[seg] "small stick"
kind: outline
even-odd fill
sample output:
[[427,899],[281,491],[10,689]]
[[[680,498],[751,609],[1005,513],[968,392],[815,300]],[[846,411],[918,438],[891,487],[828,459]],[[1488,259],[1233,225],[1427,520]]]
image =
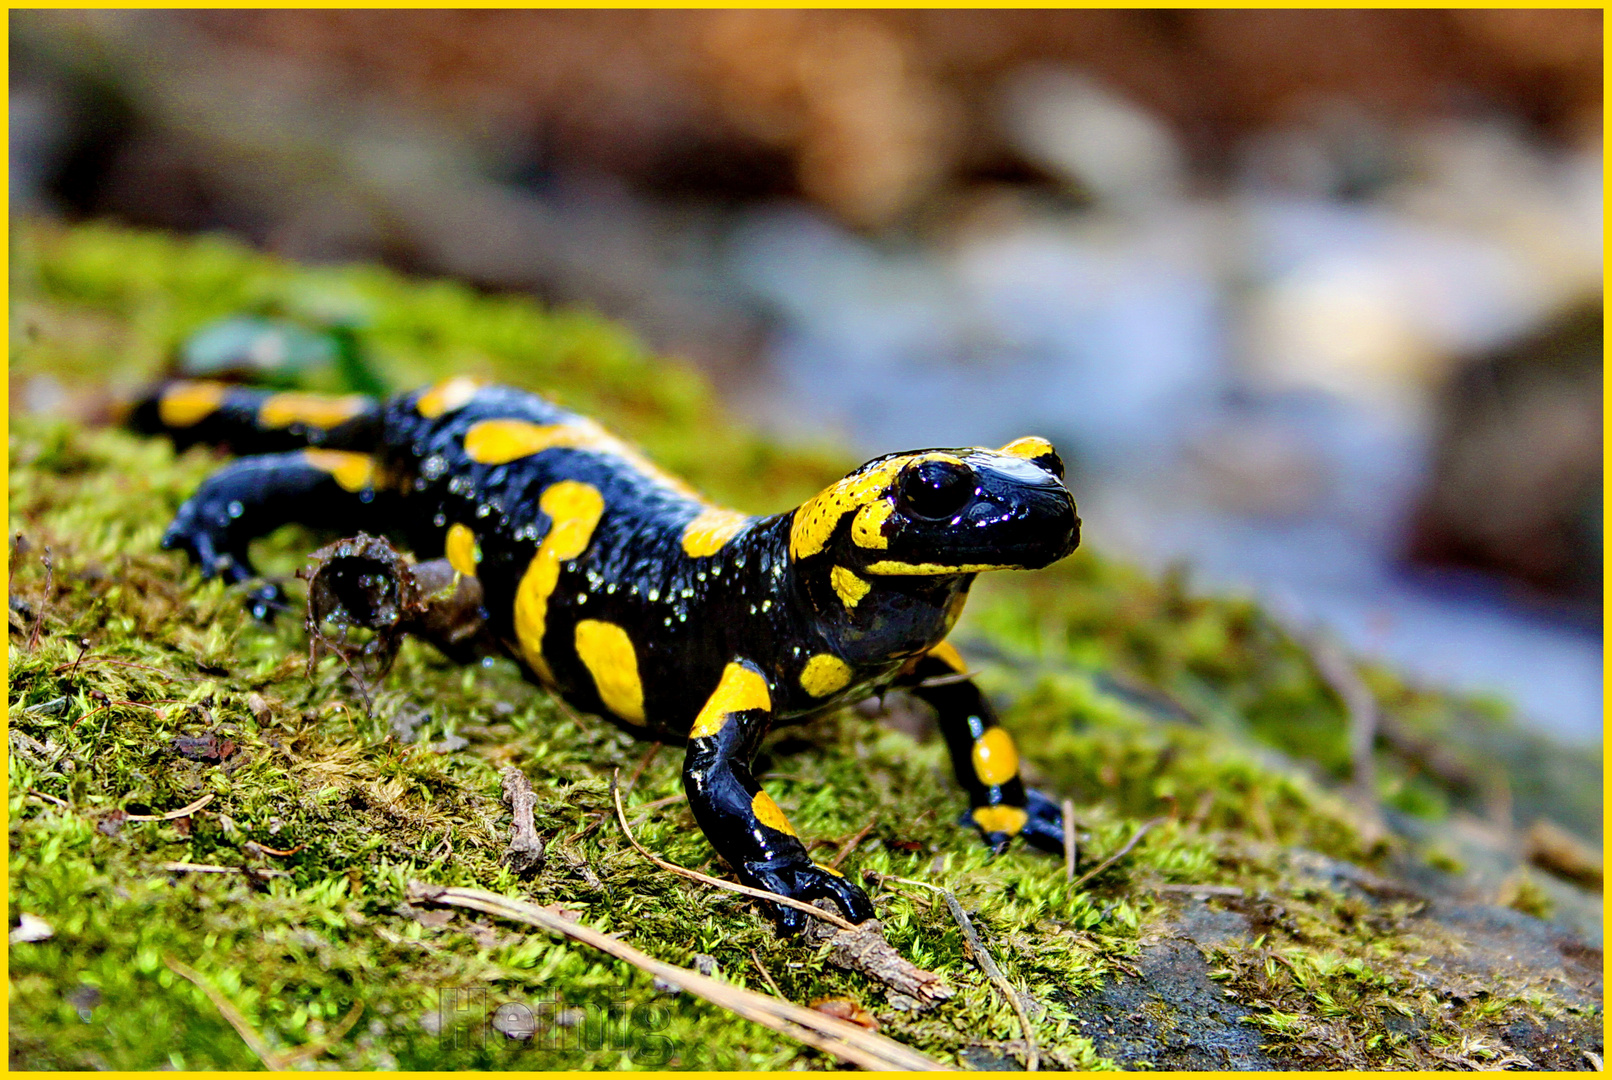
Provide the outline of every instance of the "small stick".
[[788,1000],[761,960],[754,947],[750,947],[749,951],[756,966],[767,983],[777,997],[782,1000]]
[[215,797],[214,793],[209,793],[193,803],[174,811],[161,814],[144,815],[128,814],[124,820],[129,821],[161,821],[174,820],[186,817],[201,809],[211,802]]
[[1073,799],[1064,799],[1061,806],[1064,835],[1064,849],[1066,881],[1072,881],[1076,869],[1078,852]]
[[857,833],[843,844],[827,865],[831,868],[837,869],[859,843],[869,835],[876,826],[878,819],[876,815]]
[[794,908],[846,930],[856,931],[856,925],[823,909],[783,895],[720,879],[676,865],[655,855],[638,842],[631,832],[626,817],[618,782],[619,770],[613,773],[611,788],[618,819],[630,844],[647,859],[663,869],[703,883]]
[[1072,884],[1071,889],[1076,890],[1129,853],[1151,829],[1167,819],[1163,817],[1156,817],[1142,824],[1122,847]]
[[962,932],[969,951],[982,971],[1012,1007],[1020,1023],[1027,1050],[1026,1071],[1039,1071],[1039,1048],[1021,996],[1008,981],[995,962],[954,893],[948,889],[917,880],[889,876],[881,879],[926,888],[942,895],[954,920]]
[[524,875],[541,868],[544,860],[544,844],[535,831],[534,812],[536,797],[528,779],[522,771],[510,765],[500,773],[504,800],[510,805],[513,817],[513,835],[500,861],[519,875]]
[[33,788],[27,789],[28,794],[32,795],[44,801],[65,808],[70,808],[70,804],[66,801]]

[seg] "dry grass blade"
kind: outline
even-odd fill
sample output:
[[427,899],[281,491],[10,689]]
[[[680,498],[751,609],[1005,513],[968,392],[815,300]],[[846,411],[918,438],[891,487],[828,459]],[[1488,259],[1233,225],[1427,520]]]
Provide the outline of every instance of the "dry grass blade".
[[364,1008],[363,1001],[355,1001],[353,1006],[338,1024],[336,1028],[325,1036],[303,1046],[280,1055],[278,1059],[281,1067],[286,1067],[308,1058],[311,1058],[323,1053],[337,1042],[353,1027]]
[[1066,881],[1072,881],[1074,877],[1078,856],[1074,802],[1070,799],[1063,799],[1061,806],[1062,821],[1064,832],[1064,852]]
[[215,797],[214,793],[210,793],[180,809],[161,814],[144,815],[132,814],[125,815],[124,821],[164,821],[175,820],[189,816],[209,804]]
[[172,971],[196,985],[209,999],[269,1071],[283,1071],[293,1064],[320,1055],[342,1038],[356,1022],[364,1007],[362,1000],[356,1002],[333,1031],[319,1039],[283,1053],[274,1052],[262,1037],[224,995],[213,987],[195,970],[169,957],[164,957],[164,962]]
[[1118,861],[1131,851],[1152,828],[1168,819],[1161,817],[1156,817],[1142,824],[1123,846],[1091,870],[1072,883],[1071,888],[1078,889]]
[[657,856],[637,841],[630,830],[618,784],[619,770],[612,776],[612,794],[618,819],[628,841],[639,853],[661,868],[697,881],[760,899],[764,899],[800,910],[814,917],[847,930],[856,930],[855,924],[822,909],[786,896],[730,882],[676,865]]
[[780,1032],[839,1059],[869,1070],[936,1071],[947,1067],[888,1038],[855,1025],[797,1005],[740,988],[657,959],[624,942],[538,906],[484,890],[438,886],[415,881],[409,884],[408,900],[456,906],[532,925],[590,946],[744,1018]]
[[269,877],[285,877],[290,876],[288,872],[279,869],[227,866],[212,864],[199,864],[184,862],[166,862],[158,865],[161,870],[178,873],[239,873]]
[[195,970],[169,957],[164,957],[164,962],[171,971],[196,985],[209,999],[267,1069],[271,1071],[281,1071],[284,1067],[279,1058],[259,1034],[225,996],[214,988]]

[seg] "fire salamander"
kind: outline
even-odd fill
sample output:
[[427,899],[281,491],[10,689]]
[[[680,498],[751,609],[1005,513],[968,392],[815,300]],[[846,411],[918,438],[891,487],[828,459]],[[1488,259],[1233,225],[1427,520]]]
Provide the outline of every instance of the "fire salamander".
[[[1058,453],[1042,438],[1023,437],[999,449],[933,449],[877,457],[786,513],[757,517],[712,505],[595,423],[529,393],[458,377],[383,402],[361,396],[328,397],[197,382],[167,382],[133,413],[136,426],[188,443],[223,444],[242,457],[214,473],[180,509],[162,543],[186,550],[206,574],[237,583],[253,577],[248,542],[290,520],[337,532],[363,529],[395,536],[423,558],[443,554],[456,570],[480,580],[491,637],[534,679],[579,709],[603,715],[641,735],[687,744],[683,780],[693,814],[710,842],[747,884],[806,901],[830,898],[858,923],[874,915],[868,895],[838,872],[814,863],[785,815],[753,777],[749,764],[770,724],[804,718],[890,687],[906,687],[933,707],[971,809],[965,817],[999,853],[1015,835],[1044,850],[1063,850],[1061,815],[1055,802],[1022,784],[1016,747],[947,638],[979,571],[1043,567],[1073,552],[1080,524]],[[800,911],[772,905],[785,930],[801,927]],[[276,599],[271,589],[257,593],[260,614]]]

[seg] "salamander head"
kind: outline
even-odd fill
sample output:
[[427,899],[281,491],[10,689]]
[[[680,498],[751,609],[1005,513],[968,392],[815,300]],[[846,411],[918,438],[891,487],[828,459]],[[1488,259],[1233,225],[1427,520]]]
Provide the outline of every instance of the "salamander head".
[[1062,462],[1047,440],[1029,436],[997,450],[974,448],[924,450],[874,459],[801,505],[791,522],[790,553],[796,561],[827,552],[838,565],[865,578],[901,576],[949,576],[995,569],[1044,567],[1069,555],[1078,544],[1079,523],[1072,495],[1062,481]]

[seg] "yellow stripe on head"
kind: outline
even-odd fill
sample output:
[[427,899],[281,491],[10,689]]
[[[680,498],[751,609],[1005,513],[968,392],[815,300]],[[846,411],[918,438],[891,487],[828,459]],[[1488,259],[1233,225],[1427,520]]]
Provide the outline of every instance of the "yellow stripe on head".
[[314,467],[330,474],[342,488],[350,492],[360,492],[374,483],[376,469],[374,459],[368,455],[354,452],[311,448],[301,451],[306,462]]
[[552,519],[549,528],[518,586],[514,607],[515,626],[522,653],[528,664],[545,682],[552,682],[552,673],[541,651],[546,628],[546,615],[549,599],[557,585],[561,564],[583,554],[604,512],[604,501],[599,491],[590,485],[568,480],[556,483],[544,490],[539,500],[539,508]]
[[830,583],[836,593],[847,608],[854,608],[871,590],[872,586],[846,567],[837,565],[830,571]]
[[578,655],[593,677],[598,694],[605,707],[622,719],[637,723],[644,722],[643,690],[638,668],[635,649],[627,632],[616,624],[595,620],[581,620],[575,627],[575,647]]
[[830,485],[796,509],[791,523],[790,555],[798,560],[822,552],[844,515],[884,499],[890,484],[907,465],[933,460],[942,460],[962,464],[953,454],[929,453],[896,457],[877,462]]
[[852,521],[851,535],[854,543],[863,548],[882,550],[888,548],[888,539],[883,535],[882,526],[895,511],[895,505],[892,499],[884,498],[861,507],[856,513]]
[[432,419],[463,407],[473,399],[483,384],[481,380],[463,376],[454,376],[437,383],[416,400],[416,410],[422,416]]
[[852,670],[845,662],[830,654],[822,653],[813,656],[808,660],[800,676],[800,684],[811,696],[821,698],[837,692],[849,684],[852,677]]
[[370,399],[362,395],[332,396],[298,392],[283,392],[268,397],[261,405],[257,419],[260,426],[271,429],[285,428],[298,423],[321,429],[333,428],[365,411],[371,404]]
[[481,554],[475,534],[467,525],[455,522],[448,530],[445,540],[445,556],[455,570],[465,575],[474,576],[481,558]]
[[692,739],[712,736],[719,732],[731,714],[749,710],[771,711],[770,693],[766,679],[756,671],[743,664],[730,662],[725,667],[718,685],[697,716],[688,735]]
[[228,387],[223,383],[186,381],[171,384],[163,390],[158,402],[158,417],[163,426],[169,428],[184,428],[193,426],[218,410],[223,404]]
[[684,528],[681,541],[684,552],[691,557],[705,557],[716,554],[734,537],[744,530],[753,520],[750,516],[734,510],[713,507],[703,511]]

